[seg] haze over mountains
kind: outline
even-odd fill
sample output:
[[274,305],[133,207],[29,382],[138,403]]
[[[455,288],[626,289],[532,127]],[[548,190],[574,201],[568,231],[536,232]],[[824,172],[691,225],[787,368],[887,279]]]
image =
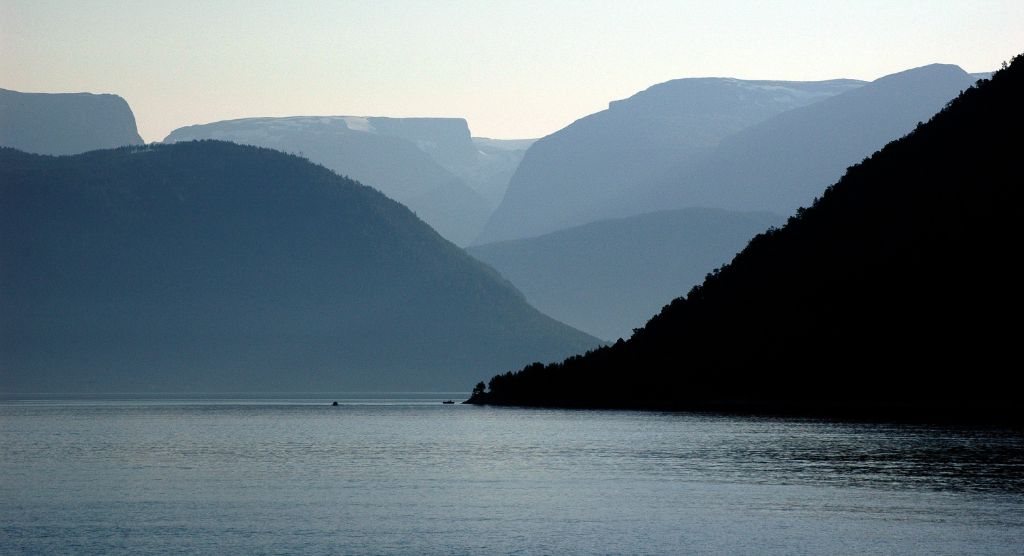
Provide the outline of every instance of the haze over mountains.
[[[681,79],[653,86],[536,142],[472,137],[466,121],[458,118],[298,117],[241,119],[180,128],[165,138],[172,146],[97,152],[59,160],[4,150],[0,159],[0,312],[2,389],[147,390],[458,389],[481,375],[568,355],[622,337],[739,251],[749,239],[823,192],[847,167],[930,116],[979,77],[954,66],[934,64],[866,82],[843,79],[810,83],[713,78]],[[62,155],[141,142],[128,103],[114,95],[18,93],[0,90],[0,139],[21,150]],[[491,237],[530,237],[468,247],[469,253],[496,268],[502,276],[450,245],[401,206],[295,157],[201,140],[211,138],[294,153],[382,192],[405,205],[440,234],[462,246]]]
[[969,89],[923,126],[852,167],[809,208],[798,211],[784,227],[756,237],[732,262],[656,315],[630,339],[551,366],[536,365],[492,379],[489,392],[476,392],[475,402],[551,406],[775,409],[885,415],[898,410],[914,415],[998,416],[1021,420],[1018,390],[1012,387],[1021,331],[1017,316],[1024,307],[1021,268],[1014,255],[1020,251],[1024,210],[1019,174],[1019,144],[1010,134],[1024,125],[1024,56],[1018,56],[1009,66],[975,88]]
[[134,116],[126,101],[117,95],[81,93],[25,93],[0,88],[0,147],[9,147],[32,153],[57,155],[82,153],[91,150],[143,144],[142,140],[138,133]]
[[502,202],[488,222],[477,243],[482,243],[533,236],[609,217],[622,216],[609,206],[636,184],[645,182],[681,162],[705,154],[727,136],[782,112],[827,98],[862,85],[858,80],[837,80],[817,82],[749,81],[727,78],[694,78],[675,80],[653,86],[624,100],[611,102],[608,109],[583,118],[532,144],[512,178]]
[[505,193],[508,183],[529,147],[536,139],[494,139],[482,137],[473,137],[473,142],[479,152],[478,167],[478,177],[468,179],[469,182],[478,184],[476,190],[482,195],[491,207],[492,212],[500,203]]
[[822,193],[824,184],[834,183],[850,165],[913,129],[919,122],[926,121],[960,92],[972,86],[978,78],[953,65],[934,64],[887,76],[860,87],[810,105],[787,111],[726,138],[711,154],[696,163],[683,161],[654,181],[638,185],[637,189],[621,196],[619,205],[637,213],[677,206],[706,206],[742,210],[767,210],[788,215],[801,206],[806,206]]
[[[529,154],[507,192],[506,207],[518,203],[516,226],[530,222],[533,214],[550,214],[557,221],[575,210],[562,205],[589,206],[606,215],[589,224],[525,239],[469,247],[470,253],[494,266],[526,294],[528,299],[544,312],[605,339],[625,338],[663,305],[701,281],[706,273],[730,260],[752,236],[782,221],[784,217],[731,211],[769,211],[777,215],[790,214],[799,206],[808,204],[840,176],[846,167],[927,119],[978,78],[955,66],[935,64],[898,73],[867,83],[840,81],[842,92],[816,95],[812,103],[785,110],[722,138],[715,147],[674,158],[660,174],[645,181],[574,180],[566,176],[535,175],[534,185],[544,183],[544,189],[516,197],[524,174],[531,170]],[[605,112],[591,116],[606,125],[597,127],[585,119],[555,134],[567,158],[565,163],[552,162],[553,172],[578,171],[581,176],[601,173],[607,179],[624,154],[586,158],[593,143],[616,129],[633,144],[616,146],[612,151],[640,150],[658,140],[635,130],[638,120],[614,119]],[[682,102],[712,102],[693,93],[694,86],[731,90],[780,91],[786,99],[800,89],[728,80],[678,80],[658,98],[668,104],[674,91]],[[726,106],[741,112],[762,104],[763,96],[741,95]],[[663,212],[671,207],[712,207],[725,210]],[[658,105],[637,94],[639,106],[652,110]],[[601,187],[618,191],[613,199],[602,199]],[[544,138],[530,152],[547,152]],[[584,133],[575,129],[583,124],[594,128]],[[616,215],[635,215],[625,219],[604,219]],[[660,113],[671,114],[672,110],[660,105]],[[643,176],[645,171],[630,171],[628,175]],[[716,128],[706,121],[705,132]],[[566,197],[553,199],[561,191]]]
[[691,208],[657,212],[619,219],[605,220],[536,237],[468,247],[470,254],[495,268],[519,288],[533,306],[556,319],[606,340],[627,338],[652,315],[682,292],[699,283],[706,274],[732,258],[754,236],[784,221],[783,217],[770,213]]
[[390,197],[406,205],[449,240],[462,245],[475,238],[503,193],[507,178],[518,163],[520,149],[503,149],[497,152],[484,141],[485,150],[480,149],[471,136],[466,121],[458,118],[397,118],[341,116],[308,117],[252,118],[217,122],[180,128],[168,135],[164,142],[169,143],[202,139],[216,139],[271,148],[304,156],[341,174],[375,187]]
[[69,157],[38,156],[0,148],[0,387],[3,391],[112,392],[442,390],[458,388],[481,372],[562,356],[597,345],[596,339],[546,317],[526,303],[521,293],[490,269],[445,240],[405,208],[375,190],[339,176],[303,159],[269,150],[220,142],[206,141],[100,151]]
[[510,182],[504,201],[495,211],[477,243],[532,236],[593,221],[667,209],[699,206],[740,210],[765,210],[786,214],[820,194],[824,183],[832,183],[844,169],[928,118],[978,78],[953,65],[934,64],[880,78],[870,83],[848,80],[817,82],[751,82],[732,79],[681,79],[652,87],[534,143]]

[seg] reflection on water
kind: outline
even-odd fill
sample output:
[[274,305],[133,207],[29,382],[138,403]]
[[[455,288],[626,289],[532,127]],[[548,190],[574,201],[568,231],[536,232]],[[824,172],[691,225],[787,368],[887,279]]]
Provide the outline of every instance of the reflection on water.
[[0,552],[116,552],[449,553],[704,553],[1016,553],[1024,543],[1024,439],[1019,432],[992,428],[838,423],[824,421],[683,414],[503,409],[440,405],[453,394],[399,396],[238,398],[58,399],[6,400],[0,404]]
[[742,422],[742,429],[727,435],[706,435],[702,445],[641,452],[643,456],[657,459],[667,467],[710,476],[777,484],[821,484],[835,486],[865,486],[888,488],[1024,492],[1024,443],[1020,434],[1004,430],[915,426],[839,424],[817,421],[793,421],[763,420]]

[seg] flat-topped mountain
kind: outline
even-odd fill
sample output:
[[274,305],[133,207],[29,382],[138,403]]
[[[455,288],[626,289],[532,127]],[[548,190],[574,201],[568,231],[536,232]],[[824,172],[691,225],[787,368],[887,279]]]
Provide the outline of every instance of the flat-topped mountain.
[[9,147],[32,153],[57,155],[81,153],[92,150],[143,144],[142,140],[138,133],[134,116],[127,102],[120,96],[109,94],[71,93],[27,93],[0,89],[0,147]]
[[498,370],[540,358],[555,359],[597,344],[598,340],[540,314],[505,279],[441,237],[406,208],[374,190],[300,158],[271,150],[212,141],[97,151],[70,157],[48,157],[0,148],[0,370],[0,390],[57,392],[326,391],[444,390],[460,387],[484,369]]

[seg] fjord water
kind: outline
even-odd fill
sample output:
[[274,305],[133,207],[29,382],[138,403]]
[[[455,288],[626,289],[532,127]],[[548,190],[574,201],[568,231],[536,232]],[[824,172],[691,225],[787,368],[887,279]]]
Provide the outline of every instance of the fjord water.
[[0,553],[285,553],[289,554],[642,553],[798,554],[803,553],[977,554],[1019,553],[1024,544],[1024,435],[997,428],[855,423],[697,414],[540,410],[441,405],[451,395],[345,398],[332,408],[331,398],[223,399],[129,398],[55,399],[51,397],[0,401]]

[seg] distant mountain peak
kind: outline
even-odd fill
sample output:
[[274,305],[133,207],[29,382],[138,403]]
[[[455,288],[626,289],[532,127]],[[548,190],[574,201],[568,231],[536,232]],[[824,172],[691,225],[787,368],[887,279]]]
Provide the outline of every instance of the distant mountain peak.
[[919,81],[929,79],[959,79],[970,78],[969,74],[957,65],[935,63],[898,72],[878,78],[870,83],[877,85],[885,85],[909,81]]

